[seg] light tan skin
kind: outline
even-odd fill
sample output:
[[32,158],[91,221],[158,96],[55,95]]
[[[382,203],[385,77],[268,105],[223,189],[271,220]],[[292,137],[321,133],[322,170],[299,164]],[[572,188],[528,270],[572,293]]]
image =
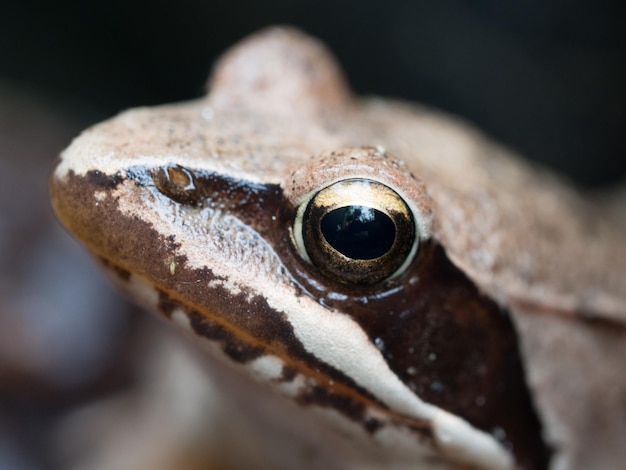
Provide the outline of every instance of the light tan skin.
[[[187,166],[210,156],[212,169],[255,181],[279,184],[290,202],[296,205],[305,195],[340,177],[353,162],[330,151],[339,149],[371,164],[357,167],[358,175],[384,178],[386,184],[398,189],[417,211],[426,236],[442,245],[448,257],[486,294],[509,312],[518,335],[529,387],[544,430],[544,440],[554,452],[550,468],[585,469],[618,469],[626,465],[626,376],[626,240],[624,234],[601,218],[599,211],[550,174],[530,168],[508,150],[492,142],[466,124],[433,111],[404,103],[376,99],[357,102],[351,95],[335,63],[321,44],[292,30],[275,29],[250,38],[232,49],[217,67],[206,99],[194,105],[197,112],[204,106],[221,119],[220,126],[236,138],[220,142],[214,134],[201,134],[201,119],[189,117],[185,106],[142,111],[129,137],[125,124],[108,123],[86,137],[92,140],[72,152],[96,155],[106,168],[105,156],[131,160],[134,155],[180,155],[180,165]],[[60,196],[56,196],[55,206],[63,222],[97,254],[134,273],[133,269],[108,254],[111,249],[81,226],[65,208]],[[74,164],[63,163],[56,173],[60,176]],[[390,170],[381,154],[391,155],[394,162]],[[78,173],[85,170],[85,159],[78,158]],[[169,119],[181,125],[168,126]]]

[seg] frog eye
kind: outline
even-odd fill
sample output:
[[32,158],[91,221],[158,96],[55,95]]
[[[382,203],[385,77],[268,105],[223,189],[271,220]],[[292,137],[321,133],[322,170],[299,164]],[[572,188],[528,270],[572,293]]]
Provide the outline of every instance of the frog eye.
[[400,275],[408,266],[417,250],[416,224],[410,209],[401,197],[389,187],[376,181],[365,179],[347,179],[331,184],[304,201],[298,209],[294,224],[294,236],[297,248],[303,258],[311,263],[325,275],[340,283],[367,285]]

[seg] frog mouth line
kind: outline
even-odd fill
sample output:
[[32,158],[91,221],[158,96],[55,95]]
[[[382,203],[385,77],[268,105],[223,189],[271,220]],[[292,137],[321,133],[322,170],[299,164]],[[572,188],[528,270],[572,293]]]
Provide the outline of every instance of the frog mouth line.
[[[175,299],[162,290],[154,289],[158,294],[158,303],[157,310],[168,320],[181,323],[180,315],[183,315],[193,332],[194,339],[203,339],[212,344],[217,344],[225,356],[231,361],[242,366],[248,366],[258,359],[269,356],[278,357],[282,364],[281,376],[271,381],[280,386],[293,384],[299,376],[305,378],[294,399],[301,405],[332,409],[361,425],[367,433],[374,434],[386,426],[406,427],[434,445],[432,425],[429,421],[405,416],[394,411],[369,394],[351,379],[332,367],[317,360],[303,350],[304,358],[298,360],[293,350],[297,346],[293,345],[289,354],[279,354],[266,344],[235,328],[223,320],[219,314],[194,310],[184,302]],[[121,289],[126,292],[136,294],[133,290],[137,284],[137,278],[130,272],[113,264],[105,258],[99,258],[99,263]],[[258,311],[259,307],[258,303],[251,307]],[[153,310],[155,306],[141,305]],[[149,283],[144,288],[154,288]]]

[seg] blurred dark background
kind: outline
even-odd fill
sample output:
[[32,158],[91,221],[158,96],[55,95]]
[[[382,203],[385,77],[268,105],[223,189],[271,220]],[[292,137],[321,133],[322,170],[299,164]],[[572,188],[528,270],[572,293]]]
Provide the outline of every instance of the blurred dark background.
[[200,95],[214,59],[234,41],[268,24],[293,24],[323,39],[340,59],[354,88],[360,93],[388,95],[422,102],[463,116],[528,157],[559,169],[584,186],[595,186],[617,181],[626,173],[626,142],[623,129],[626,119],[626,17],[618,1],[591,0],[502,2],[498,0],[381,1],[279,0],[264,2],[255,0],[201,1],[32,1],[12,2],[2,0],[0,16],[0,78],[79,107],[90,123],[129,107],[181,100]]

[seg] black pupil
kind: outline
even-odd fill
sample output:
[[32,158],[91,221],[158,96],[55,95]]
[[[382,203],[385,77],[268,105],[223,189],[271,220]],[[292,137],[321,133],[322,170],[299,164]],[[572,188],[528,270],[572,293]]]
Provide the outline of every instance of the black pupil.
[[347,206],[330,211],[321,221],[321,230],[328,243],[338,251],[350,258],[367,260],[377,258],[385,254],[391,247],[395,239],[395,226],[389,216],[373,208],[364,206]]

